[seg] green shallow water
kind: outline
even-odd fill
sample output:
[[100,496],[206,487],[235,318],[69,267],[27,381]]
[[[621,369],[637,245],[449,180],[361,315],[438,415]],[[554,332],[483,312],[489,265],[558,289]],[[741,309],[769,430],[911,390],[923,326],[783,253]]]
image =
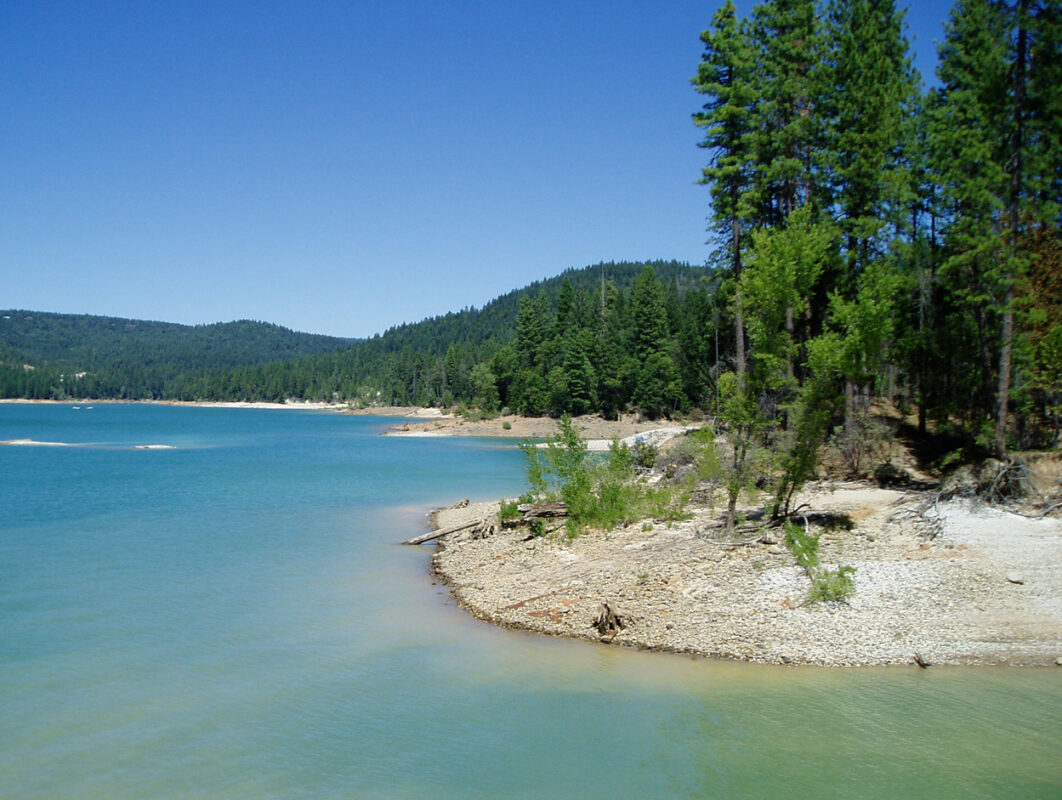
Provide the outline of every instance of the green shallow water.
[[[462,497],[491,499],[522,490],[522,455],[506,442],[379,437],[389,421],[310,412],[123,406],[0,406],[0,440],[61,441],[78,447],[0,447],[0,798],[836,797],[841,798],[1061,797],[1062,787],[1062,670],[904,668],[849,670],[763,667],[636,652],[497,629],[469,618],[430,579],[427,549],[395,544],[426,527],[426,509]],[[173,450],[130,450],[144,444],[172,444]]]

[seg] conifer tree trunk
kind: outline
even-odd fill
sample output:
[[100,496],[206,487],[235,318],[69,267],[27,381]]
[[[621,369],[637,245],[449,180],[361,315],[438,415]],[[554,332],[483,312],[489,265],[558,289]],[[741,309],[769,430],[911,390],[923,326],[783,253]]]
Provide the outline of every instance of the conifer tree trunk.
[[734,310],[735,322],[735,347],[736,373],[740,376],[744,376],[746,369],[746,360],[743,305],[739,279],[741,270],[740,247],[740,222],[735,215],[733,223],[734,272],[737,285],[735,292]]
[[1020,209],[1022,190],[1025,88],[1028,0],[1020,0],[1017,11],[1017,44],[1014,74],[1014,137],[1009,205],[1009,219],[1011,242],[1011,265],[1003,277],[1005,289],[1003,303],[999,380],[997,394],[997,414],[995,436],[995,449],[1000,459],[1007,455],[1007,424],[1009,413],[1009,398],[1011,381],[1014,322],[1013,307],[1015,296],[1013,271],[1018,257],[1019,243]]

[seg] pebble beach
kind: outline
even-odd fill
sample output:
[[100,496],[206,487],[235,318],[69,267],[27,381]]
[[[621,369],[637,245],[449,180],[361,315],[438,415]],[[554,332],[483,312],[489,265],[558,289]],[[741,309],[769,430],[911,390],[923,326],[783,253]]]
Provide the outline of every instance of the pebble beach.
[[[781,530],[767,528],[725,538],[718,526],[718,509],[695,506],[689,519],[675,524],[643,522],[610,532],[590,531],[571,540],[563,531],[531,539],[524,527],[507,530],[496,524],[494,535],[478,538],[467,530],[443,538],[431,561],[435,573],[448,584],[456,601],[475,616],[495,624],[549,634],[597,640],[601,636],[592,624],[604,601],[618,612],[624,624],[610,645],[761,663],[849,666],[914,664],[1044,666],[1062,664],[1062,522],[1055,518],[1037,519],[959,500],[932,506],[926,493],[890,490],[857,484],[817,484],[800,498],[809,513],[844,514],[854,526],[822,532],[819,553],[822,564],[854,566],[855,594],[845,602],[808,603],[809,579],[780,540]],[[433,524],[439,528],[497,514],[497,503],[480,503],[434,511]]]

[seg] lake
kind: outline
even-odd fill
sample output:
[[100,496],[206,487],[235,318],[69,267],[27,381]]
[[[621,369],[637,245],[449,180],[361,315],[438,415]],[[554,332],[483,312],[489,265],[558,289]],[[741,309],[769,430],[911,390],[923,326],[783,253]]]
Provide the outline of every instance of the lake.
[[613,798],[618,797],[1033,798],[1062,797],[1062,669],[932,668],[816,669],[723,663],[512,632],[477,621],[455,606],[429,572],[430,547],[404,548],[397,543],[427,529],[427,510],[466,497],[479,501],[522,493],[523,457],[511,441],[381,437],[392,420],[309,411],[198,408],[145,405],[0,405],[0,439],[67,444],[0,446],[0,798]]

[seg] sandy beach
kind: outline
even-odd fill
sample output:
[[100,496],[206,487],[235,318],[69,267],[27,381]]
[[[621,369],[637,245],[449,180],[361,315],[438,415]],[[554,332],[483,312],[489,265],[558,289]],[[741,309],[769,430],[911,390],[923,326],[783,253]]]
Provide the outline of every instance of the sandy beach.
[[[397,436],[458,436],[544,439],[558,432],[557,420],[547,417],[526,417],[515,415],[500,416],[487,420],[471,421],[461,417],[443,414],[430,414],[437,409],[418,409],[419,413],[402,413],[394,416],[421,417],[392,427],[384,435]],[[573,424],[583,438],[593,442],[590,449],[601,449],[614,439],[622,439],[652,431],[670,429],[674,434],[700,425],[697,421],[648,420],[632,415],[626,415],[616,420],[608,420],[596,415],[573,417]]]
[[[781,529],[745,530],[736,539],[722,536],[717,511],[707,506],[693,507],[691,519],[675,524],[641,523],[607,533],[593,531],[570,541],[563,533],[529,540],[526,528],[498,529],[494,536],[475,538],[466,531],[445,537],[432,558],[433,570],[448,583],[457,602],[479,618],[508,627],[586,639],[600,638],[591,623],[605,600],[618,609],[626,625],[612,644],[761,663],[842,666],[913,664],[916,656],[931,665],[1062,665],[1062,520],[1037,518],[954,500],[934,508],[928,494],[880,489],[867,484],[820,484],[813,487],[800,498],[810,514],[846,515],[855,526],[822,533],[820,551],[822,563],[854,566],[855,595],[844,603],[806,604],[809,580],[781,541]],[[432,520],[438,528],[497,513],[497,506],[489,503],[439,510]]]
[[445,415],[437,409],[405,406],[376,406],[364,408],[356,408],[347,403],[332,403],[312,401],[291,400],[284,402],[147,400],[83,399],[55,400],[45,399],[2,398],[0,403],[9,404],[66,405],[145,404],[176,406],[241,409],[294,410],[328,410],[347,414],[360,415],[433,419]]
[[2,398],[0,403],[9,404],[54,405],[78,405],[147,404],[177,406],[246,409],[287,409],[326,410],[347,411],[349,407],[345,404],[293,401],[283,403],[261,402],[244,402],[153,400],[124,400],[88,398],[63,400],[41,399]]

